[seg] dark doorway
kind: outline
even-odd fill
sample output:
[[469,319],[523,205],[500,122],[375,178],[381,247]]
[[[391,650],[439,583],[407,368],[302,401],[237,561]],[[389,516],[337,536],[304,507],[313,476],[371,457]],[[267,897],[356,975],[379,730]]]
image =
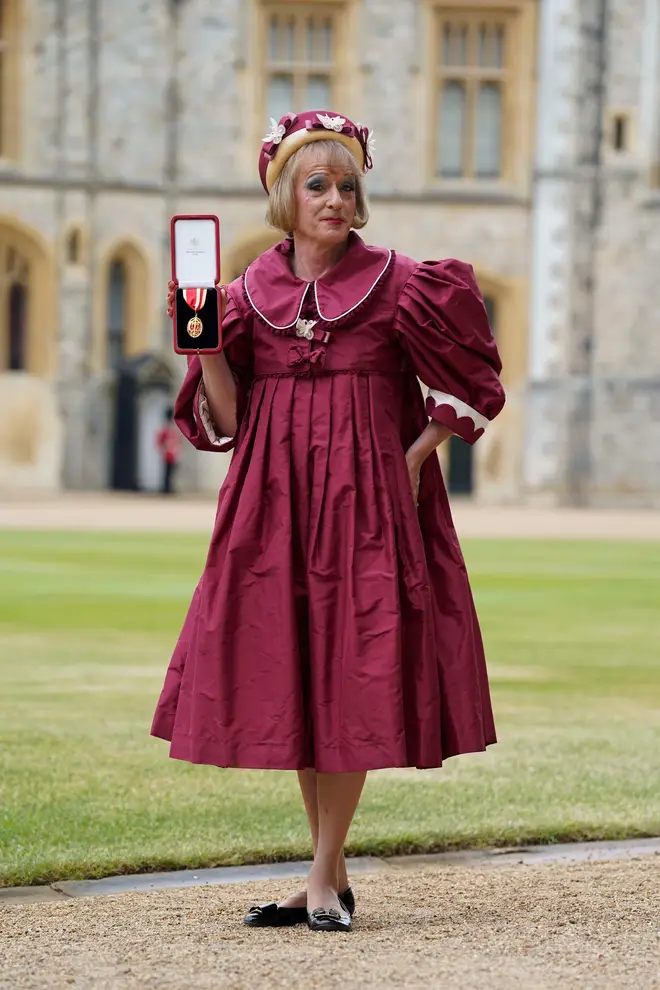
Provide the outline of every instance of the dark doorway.
[[137,447],[136,443],[137,395],[136,382],[130,368],[117,368],[114,398],[113,447],[111,487],[116,490],[137,490]]
[[[452,436],[449,441],[450,446],[449,457],[448,489],[451,494],[462,495],[472,495],[474,490],[474,447],[466,443],[460,437]],[[495,300],[492,296],[484,296],[484,302],[490,325],[494,335],[497,336],[497,308]]]
[[454,435],[450,439],[449,475],[448,486],[450,493],[455,494],[468,495],[473,493],[473,448],[459,437]]
[[127,296],[127,283],[125,263],[121,260],[114,260],[110,265],[108,273],[106,327],[107,362],[109,370],[115,374],[114,395],[111,410],[112,435],[111,444],[110,487],[114,489],[129,490],[135,487],[135,455],[133,429],[135,399],[133,379],[121,371],[125,355]]
[[9,290],[9,371],[22,371],[26,369],[27,365],[27,290],[25,286],[19,283],[14,283]]
[[158,458],[157,481],[153,480],[153,464],[149,463],[155,455],[155,438],[157,429],[162,425],[165,410],[171,403],[174,384],[172,371],[162,358],[151,354],[146,354],[124,360],[116,371],[114,401],[114,436],[121,441],[115,443],[115,454],[111,479],[112,489],[125,491],[158,490],[160,482],[160,462]]
[[122,260],[116,260],[110,265],[108,284],[107,327],[108,364],[111,370],[115,370],[119,367],[124,357],[125,345],[125,335],[127,284],[125,265]]

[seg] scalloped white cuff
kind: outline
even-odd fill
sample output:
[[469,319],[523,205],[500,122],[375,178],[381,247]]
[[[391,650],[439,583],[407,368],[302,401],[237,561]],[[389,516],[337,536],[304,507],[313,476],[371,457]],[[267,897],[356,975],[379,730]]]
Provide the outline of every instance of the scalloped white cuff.
[[451,406],[455,410],[458,419],[468,417],[474,422],[475,430],[485,430],[490,421],[484,416],[472,408],[466,403],[453,395],[431,389],[428,392],[428,397],[432,398],[436,406],[445,405]]

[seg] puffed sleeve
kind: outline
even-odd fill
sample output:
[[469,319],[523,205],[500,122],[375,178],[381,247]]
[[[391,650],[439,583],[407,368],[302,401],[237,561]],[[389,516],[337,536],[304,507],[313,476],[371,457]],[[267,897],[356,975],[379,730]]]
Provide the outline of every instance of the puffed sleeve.
[[[200,358],[191,354],[188,358],[188,369],[174,405],[174,419],[184,436],[198,449],[206,451],[227,452],[235,446],[236,437],[221,436],[212,419],[205,392]],[[227,301],[222,327],[223,349],[236,384],[236,409],[237,431],[247,407],[247,401],[253,373],[252,351],[245,324],[237,305],[228,290]]]
[[505,395],[499,379],[501,364],[482,298],[471,266],[455,260],[418,264],[400,293],[395,323],[399,338],[419,379],[429,388],[426,404],[427,414],[470,444],[474,443],[503,408]]

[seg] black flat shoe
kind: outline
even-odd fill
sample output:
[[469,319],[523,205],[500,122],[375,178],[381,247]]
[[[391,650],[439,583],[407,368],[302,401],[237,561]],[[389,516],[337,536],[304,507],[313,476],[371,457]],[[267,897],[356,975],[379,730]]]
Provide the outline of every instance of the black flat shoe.
[[[286,927],[304,923],[308,923],[308,914],[305,907],[281,907],[273,902],[267,904],[251,907],[243,920],[244,924],[253,927]],[[340,896],[340,900],[346,908],[351,918],[355,912],[355,899],[352,890],[349,886]]]
[[308,926],[311,931],[322,932],[338,931],[345,932],[350,932],[352,928],[352,922],[350,913],[333,909],[318,908],[308,914]]
[[281,907],[274,902],[251,907],[243,920],[244,924],[254,927],[286,927],[295,925],[306,921],[307,913],[305,908],[297,908]]
[[351,887],[349,886],[344,892],[339,895],[340,900],[347,910],[352,919],[356,910],[356,904],[354,895]]

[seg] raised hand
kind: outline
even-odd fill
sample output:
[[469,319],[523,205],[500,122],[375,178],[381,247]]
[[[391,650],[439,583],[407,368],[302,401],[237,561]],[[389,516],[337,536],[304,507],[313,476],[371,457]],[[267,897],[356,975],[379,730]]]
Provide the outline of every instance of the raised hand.
[[177,284],[173,279],[168,282],[167,305],[167,309],[168,315],[172,318],[174,314],[175,299]]

